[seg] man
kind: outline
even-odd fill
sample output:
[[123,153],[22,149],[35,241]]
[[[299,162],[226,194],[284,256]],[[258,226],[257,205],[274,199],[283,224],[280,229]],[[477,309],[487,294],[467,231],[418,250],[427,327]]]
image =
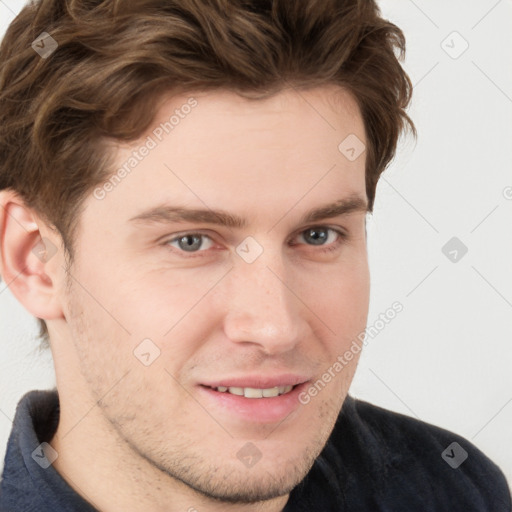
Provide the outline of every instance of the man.
[[1,511],[82,511],[406,511],[511,511],[510,493],[500,469],[469,442],[455,434],[355,399],[348,394],[363,344],[369,299],[365,220],[373,205],[378,178],[393,156],[399,134],[411,123],[405,112],[412,88],[393,51],[405,49],[401,30],[381,18],[374,1],[215,1],[67,2],[44,0],[26,7],[10,26],[0,51],[0,256],[2,277],[25,308],[40,320],[55,362],[57,390],[29,392],[19,403],[7,451],[0,498]]

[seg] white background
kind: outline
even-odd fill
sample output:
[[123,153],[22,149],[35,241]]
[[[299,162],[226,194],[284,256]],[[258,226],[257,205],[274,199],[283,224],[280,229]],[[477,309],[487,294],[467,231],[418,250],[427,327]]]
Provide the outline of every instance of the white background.
[[[368,224],[372,289],[369,326],[397,300],[405,307],[377,336],[368,340],[351,391],[354,396],[440,426],[464,436],[499,464],[512,484],[512,202],[512,138],[512,1],[381,0],[383,14],[404,30],[409,47],[405,65],[414,85],[414,98],[410,113],[420,133],[416,144],[411,140],[401,143],[398,156],[379,182],[374,213]],[[28,390],[54,387],[54,377],[50,353],[40,353],[34,338],[36,323],[17,303],[4,283],[0,283],[0,455],[2,459],[17,401]],[[1,35],[24,2],[0,0],[0,31]],[[441,249],[454,235],[469,248],[467,253],[454,264]]]

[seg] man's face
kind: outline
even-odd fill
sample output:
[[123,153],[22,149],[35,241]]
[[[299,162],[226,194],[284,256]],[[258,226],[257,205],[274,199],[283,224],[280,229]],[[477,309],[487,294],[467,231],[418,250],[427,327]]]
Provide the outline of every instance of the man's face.
[[[350,133],[365,141],[363,122],[353,99],[336,87],[325,87],[299,93],[288,90],[264,100],[251,101],[225,91],[176,96],[163,105],[149,131],[136,144],[117,148],[117,170],[143,145],[149,148],[120,180],[87,198],[80,224],[64,313],[72,342],[65,348],[79,357],[85,392],[97,403],[109,426],[139,455],[166,474],[207,495],[227,500],[257,501],[286,494],[304,477],[326,442],[352,381],[359,354],[341,368],[332,366],[365,328],[369,301],[369,275],[366,250],[364,153],[352,162],[337,147]],[[244,220],[245,226],[215,224],[207,218],[180,220],[165,207],[225,212]],[[341,200],[354,205],[359,198],[363,206],[348,213],[303,220],[306,213]],[[168,134],[161,128],[177,108],[181,115]],[[315,397],[307,392],[320,379]],[[331,379],[321,377],[331,367]]]

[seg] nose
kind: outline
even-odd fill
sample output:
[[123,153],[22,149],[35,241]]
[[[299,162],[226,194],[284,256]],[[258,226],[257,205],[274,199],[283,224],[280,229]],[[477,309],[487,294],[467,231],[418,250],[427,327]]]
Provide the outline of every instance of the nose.
[[262,257],[250,264],[239,260],[229,275],[227,284],[227,310],[224,322],[225,335],[232,341],[239,343],[251,343],[259,346],[262,351],[269,355],[277,355],[294,349],[306,332],[306,320],[301,315],[301,310],[305,307],[294,293],[293,284],[280,257]]

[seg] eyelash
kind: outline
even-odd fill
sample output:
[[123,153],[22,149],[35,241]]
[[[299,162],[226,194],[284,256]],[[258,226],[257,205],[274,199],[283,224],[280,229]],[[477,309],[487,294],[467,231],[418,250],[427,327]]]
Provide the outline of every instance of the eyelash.
[[[347,240],[348,236],[345,232],[339,229],[327,226],[317,225],[319,226],[313,226],[306,228],[295,236],[299,236],[310,230],[319,229],[335,232],[338,236],[337,240],[327,246],[320,245],[318,251],[324,253],[328,253],[337,249]],[[214,240],[207,234],[199,232],[185,232],[165,241],[163,245],[169,249],[171,243],[179,240],[187,236],[199,236],[208,238],[214,242]],[[171,250],[172,252],[176,251],[185,258],[201,257],[201,253],[207,252],[209,250],[199,250],[188,253],[185,251],[173,247]],[[295,245],[310,245],[310,247],[315,247],[314,245],[306,244],[292,244]]]

